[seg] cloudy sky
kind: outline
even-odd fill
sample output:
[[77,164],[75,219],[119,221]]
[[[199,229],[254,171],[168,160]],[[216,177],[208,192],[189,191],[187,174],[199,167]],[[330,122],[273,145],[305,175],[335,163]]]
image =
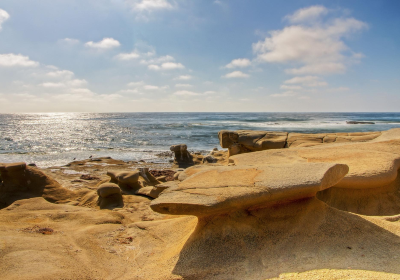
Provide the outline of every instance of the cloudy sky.
[[128,112],[169,111],[183,112],[290,111],[400,111],[400,1],[390,0],[373,1],[359,0],[312,1],[304,0],[228,0],[0,0],[0,113],[15,112]]

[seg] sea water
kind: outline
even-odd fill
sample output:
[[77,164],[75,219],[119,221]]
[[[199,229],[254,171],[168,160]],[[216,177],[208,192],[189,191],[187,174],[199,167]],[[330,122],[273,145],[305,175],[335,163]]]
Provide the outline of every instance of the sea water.
[[[156,162],[164,162],[169,159],[157,157],[160,152],[167,151],[171,145],[185,143],[189,150],[206,152],[216,147],[220,148],[218,138],[218,130],[237,130],[241,129],[252,130],[283,131],[308,133],[333,132],[381,131],[393,128],[400,128],[400,113],[36,113],[34,114],[0,114],[0,162],[13,162],[22,161],[36,164],[41,167],[45,167],[66,164],[74,159],[79,160],[91,157],[111,156],[116,159],[129,160],[141,160]],[[347,124],[346,121],[368,121],[376,124]]]

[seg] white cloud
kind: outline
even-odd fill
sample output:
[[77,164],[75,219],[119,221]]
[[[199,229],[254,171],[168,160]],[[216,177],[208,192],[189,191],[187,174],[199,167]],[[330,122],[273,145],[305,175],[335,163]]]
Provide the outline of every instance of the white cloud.
[[69,86],[74,87],[81,87],[87,85],[87,81],[83,79],[74,79],[67,82],[68,87]]
[[103,49],[103,50],[115,48],[120,46],[121,45],[120,42],[112,38],[104,38],[104,39],[98,42],[94,42],[92,41],[85,43],[85,46],[88,47],[98,49]]
[[138,82],[131,82],[127,84],[129,87],[135,87],[144,85],[144,81],[140,81]]
[[297,93],[293,91],[287,91],[282,93],[276,94],[272,94],[269,96],[274,97],[291,97],[297,95]]
[[[141,60],[140,63],[145,64],[158,64],[166,62],[174,61],[175,60],[174,57],[173,57],[169,55],[164,55],[166,56],[160,56],[160,57],[148,60]],[[154,56],[154,53],[153,54]]]
[[140,54],[135,51],[134,51],[130,53],[121,53],[115,56],[116,59],[123,61],[125,61],[139,58],[140,56]]
[[300,90],[303,88],[300,86],[284,85],[281,85],[281,86],[280,88],[284,90]]
[[71,71],[65,70],[58,70],[56,71],[49,72],[48,71],[47,76],[54,78],[60,78],[71,79],[74,75],[75,74]]
[[172,9],[173,7],[171,3],[169,1],[165,0],[128,0],[134,10],[140,12],[144,11],[148,11],[168,9]]
[[161,67],[157,65],[151,64],[152,65],[148,65],[148,69],[157,71],[161,69]]
[[174,95],[181,96],[197,96],[202,94],[190,91],[182,90],[183,91],[178,91],[174,93]]
[[157,86],[151,85],[145,85],[143,88],[143,89],[148,90],[156,90],[161,89]]
[[10,53],[8,54],[0,54],[0,68],[1,66],[8,67],[18,67],[16,66],[25,67],[35,67],[39,65],[39,63],[34,61],[30,60],[28,56],[24,56],[20,54],[14,54]]
[[127,89],[125,90],[121,90],[118,92],[123,93],[129,93],[140,94],[144,94],[138,91],[140,90],[136,89]]
[[193,77],[189,75],[183,75],[176,77],[175,80],[191,80]]
[[328,84],[320,78],[316,76],[303,76],[299,77],[295,77],[285,81],[284,83],[287,84],[300,84],[307,87],[320,87],[327,86]]
[[45,82],[40,84],[41,87],[48,88],[67,88],[65,87],[72,88],[79,88],[84,86],[87,85],[87,81],[83,79],[72,79],[74,80],[69,80],[64,82],[60,82],[56,83],[52,82]]
[[148,65],[148,69],[157,71],[160,70],[167,70],[182,69],[186,67],[180,63],[170,62],[166,62],[164,63],[163,63],[159,66],[154,64]]
[[307,65],[299,68],[286,69],[285,72],[289,74],[297,75],[310,74],[318,74],[322,73],[325,74],[344,73],[346,69],[346,66],[342,63],[337,63],[333,62],[331,63],[327,62],[329,63],[319,63]]
[[305,8],[304,8],[297,10],[294,14],[286,16],[285,19],[286,19],[293,23],[298,23],[313,20],[315,20],[328,13],[328,9],[326,7],[319,5],[314,5],[316,6],[312,6]]
[[257,54],[257,58],[259,62],[280,63],[292,63],[303,65],[298,68],[287,69],[286,72],[290,74],[328,74],[341,73],[345,72],[350,60],[347,54],[350,50],[342,40],[355,32],[362,30],[369,26],[365,23],[352,18],[336,18],[332,20],[327,20],[323,24],[315,19],[329,12],[322,6],[314,6],[309,8],[298,10],[292,15],[288,17],[291,22],[301,22],[307,20],[310,25],[292,25],[280,30],[271,31],[269,36],[262,41],[253,44],[253,51]]
[[65,84],[63,83],[59,83],[48,82],[40,84],[40,86],[47,88],[58,88],[65,87]]
[[2,24],[10,18],[10,15],[4,10],[0,9],[0,30],[2,30]]
[[167,62],[163,63],[162,62],[161,68],[163,69],[170,70],[177,69],[181,69],[185,68],[181,63]]
[[80,43],[81,42],[77,39],[71,38],[63,38],[65,39],[60,39],[58,42],[62,44],[69,45],[75,45]]
[[244,73],[240,71],[234,71],[232,72],[227,74],[222,77],[227,78],[248,78],[249,76],[249,75]]
[[225,68],[234,68],[241,67],[239,68],[247,67],[251,65],[251,61],[248,59],[244,58],[242,59],[235,59],[230,62],[230,63],[225,66]]
[[207,91],[203,93],[205,94],[203,95],[209,95],[217,93],[214,91]]
[[192,87],[192,85],[190,84],[175,84],[175,87],[180,87],[180,88],[184,87],[189,88],[187,87]]

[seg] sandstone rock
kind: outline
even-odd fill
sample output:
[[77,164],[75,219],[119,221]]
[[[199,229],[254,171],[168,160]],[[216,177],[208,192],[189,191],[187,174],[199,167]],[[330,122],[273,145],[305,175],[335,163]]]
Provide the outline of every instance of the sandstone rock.
[[205,216],[223,212],[227,212],[233,209],[244,209],[262,207],[266,205],[279,203],[283,201],[300,199],[314,196],[317,192],[337,184],[348,172],[348,167],[342,164],[310,163],[296,163],[294,164],[266,165],[257,167],[244,166],[238,167],[220,167],[198,168],[198,172],[190,176],[178,184],[177,188],[165,192],[151,203],[151,207],[154,211],[165,214]]
[[124,205],[120,187],[116,184],[112,183],[102,183],[104,184],[100,184],[97,190],[97,194],[99,195],[98,204],[101,210],[102,209],[113,209],[119,207],[123,207],[123,204]]
[[167,176],[158,176],[160,177],[156,177],[156,180],[160,182],[166,182],[166,180]]
[[108,171],[107,174],[111,179],[110,182],[120,185],[122,187],[128,187],[135,188],[137,187],[140,174],[140,170],[135,170],[133,171],[128,171],[124,172],[118,171]]
[[121,190],[119,186],[117,184],[111,183],[103,183],[98,187],[97,192],[100,197],[105,198],[111,195],[116,194],[121,194]]
[[0,208],[7,206],[17,200],[28,198],[41,196],[51,202],[64,202],[72,200],[76,197],[75,193],[64,188],[57,182],[51,178],[47,176],[37,168],[28,166],[24,163],[12,163],[8,164],[0,164],[0,175],[1,179],[0,190]]
[[171,151],[174,152],[174,163],[176,166],[186,168],[184,167],[192,166],[196,163],[193,162],[193,157],[187,150],[187,145],[183,144],[178,144],[180,145],[172,145],[170,148]]
[[316,134],[294,133],[246,130],[230,131],[223,130],[219,132],[219,138],[221,147],[229,149],[229,157],[239,154],[257,151],[286,148],[305,147],[310,147],[326,143],[361,142],[370,141],[380,136],[381,132],[348,133],[324,133]]
[[151,186],[142,188],[137,191],[137,194],[139,194],[147,196],[153,198],[157,198],[164,190],[169,189],[173,189],[177,187],[178,185],[176,182],[170,181],[154,186],[155,187]]
[[[394,129],[381,133],[374,133],[378,136],[370,142],[355,142],[349,141],[340,143],[338,142],[334,145],[319,145],[305,149],[300,147],[278,150],[270,150],[233,156],[229,159],[238,167],[250,165],[257,166],[265,164],[283,164],[299,162],[325,162],[345,164],[349,166],[349,172],[343,179],[330,189],[321,192],[318,197],[330,205],[342,210],[355,212],[365,215],[392,215],[400,209],[400,186],[398,182],[400,163],[400,129]],[[363,135],[345,135],[341,134],[336,137],[345,139],[357,137],[363,137]]]
[[219,131],[218,135],[220,143],[220,146],[223,148],[228,148],[233,145],[233,144],[238,143],[239,136],[237,132],[230,131],[224,130],[220,130],[222,131]]

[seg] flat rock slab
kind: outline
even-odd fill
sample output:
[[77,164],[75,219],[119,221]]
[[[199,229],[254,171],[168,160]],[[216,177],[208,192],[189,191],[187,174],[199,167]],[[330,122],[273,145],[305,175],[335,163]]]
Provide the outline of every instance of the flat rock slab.
[[[281,164],[307,162],[316,162],[337,163],[344,164],[349,166],[349,173],[334,187],[360,189],[371,188],[380,188],[392,182],[396,179],[397,173],[400,167],[400,129],[382,133],[382,135],[371,142],[361,143],[338,143],[334,145],[320,145],[306,148],[302,147],[287,149],[260,151],[262,152],[246,153],[233,156],[229,159],[237,166],[259,166],[269,164]],[[351,136],[354,137],[364,137],[361,135]]]
[[330,143],[357,142],[364,142],[373,140],[382,135],[382,132],[368,132],[346,133],[325,133],[313,134],[266,131],[240,130],[234,131],[221,130],[218,135],[221,147],[229,149],[230,156],[238,154],[250,152],[284,148],[307,147],[323,144]]
[[243,166],[239,167],[232,167],[228,166],[201,169],[197,172],[178,184],[178,187],[167,191],[163,193],[151,203],[151,207],[154,211],[165,214],[205,216],[216,213],[229,211],[235,209],[261,208],[266,205],[315,196],[316,192],[329,188],[339,182],[348,173],[348,168],[345,164],[325,163],[288,163],[290,164],[266,165],[258,167]]

